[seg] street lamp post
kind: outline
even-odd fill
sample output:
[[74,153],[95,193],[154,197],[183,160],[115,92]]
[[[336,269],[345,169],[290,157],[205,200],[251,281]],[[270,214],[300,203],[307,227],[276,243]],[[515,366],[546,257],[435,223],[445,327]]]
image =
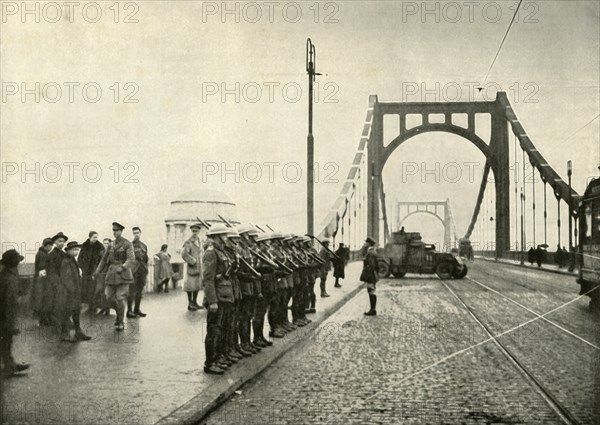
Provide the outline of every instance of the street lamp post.
[[306,45],[306,69],[308,76],[308,125],[307,148],[307,233],[314,236],[314,150],[313,123],[313,87],[316,75],[321,75],[316,72],[316,47],[308,37]]
[[573,214],[572,205],[571,181],[572,173],[572,161],[568,159],[567,164],[567,169],[569,192],[568,225],[569,232],[569,236],[568,240],[569,246],[568,256],[569,262],[568,271],[574,271],[574,265],[572,260],[573,254],[573,246],[572,239],[573,235],[572,220],[572,212]]
[[523,192],[523,189],[521,188],[520,196],[521,204],[521,212],[520,216],[521,222],[521,259],[520,264],[524,264],[525,256],[525,247],[524,220],[524,212],[525,196]]

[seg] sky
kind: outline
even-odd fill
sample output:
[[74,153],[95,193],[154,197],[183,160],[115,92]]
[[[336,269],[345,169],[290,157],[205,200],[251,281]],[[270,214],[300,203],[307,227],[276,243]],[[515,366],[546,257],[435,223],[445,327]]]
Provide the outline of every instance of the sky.
[[[573,160],[573,186],[580,194],[600,163],[600,125],[597,117],[600,106],[600,7],[597,1],[524,1],[490,73],[490,66],[514,13],[517,1],[475,2],[471,9],[462,2],[339,1],[335,2],[228,2],[173,1],[104,2],[81,2],[72,9],[62,3],[30,2],[28,14],[21,2],[3,2],[0,35],[1,95],[0,106],[2,181],[0,196],[0,238],[3,249],[14,244],[31,253],[43,238],[61,231],[82,242],[92,228],[107,237],[112,221],[141,226],[150,249],[157,250],[165,238],[164,221],[171,201],[184,192],[208,188],[225,192],[237,202],[239,218],[299,233],[305,230],[307,103],[306,40],[309,36],[317,48],[317,89],[314,111],[315,163],[320,176],[315,186],[315,222],[318,227],[340,192],[359,143],[370,94],[377,94],[380,101],[493,100],[498,89],[503,89],[532,141],[558,173],[566,179],[566,160]],[[475,174],[483,169],[484,156],[472,145],[458,137],[440,132],[415,137],[394,152],[382,174],[390,210],[393,200],[451,200],[459,234],[464,232],[472,213],[480,177],[469,178],[466,163],[474,163]],[[442,228],[429,218],[415,216],[406,222],[412,229],[422,228],[427,238],[441,239]],[[451,182],[443,174],[450,163],[460,164],[461,178]],[[394,138],[393,123],[385,131],[386,141]],[[484,98],[472,92],[485,81]],[[439,177],[421,172],[437,168]]]

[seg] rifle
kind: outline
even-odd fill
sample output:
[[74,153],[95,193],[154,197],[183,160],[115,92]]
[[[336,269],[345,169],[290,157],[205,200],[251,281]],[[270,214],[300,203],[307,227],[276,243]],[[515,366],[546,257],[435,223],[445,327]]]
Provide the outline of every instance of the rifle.
[[228,227],[233,227],[233,225],[227,220],[222,216],[219,214],[216,215],[224,222],[224,224]]
[[310,237],[310,238],[315,240],[325,249],[331,254],[332,254],[335,259],[339,261],[339,257],[329,248],[322,243],[319,239],[312,235],[306,234],[306,236]]
[[255,227],[261,231],[261,232],[266,233],[260,226],[256,225],[253,227]]
[[262,274],[255,269],[241,256],[236,252],[234,248],[232,248],[225,246],[225,249],[234,257],[236,261],[238,261],[252,274],[256,277],[258,278],[262,277]]
[[279,260],[275,258],[274,261],[279,267],[283,269],[288,273],[293,273],[298,267],[292,263],[293,267],[295,267],[295,269],[289,267]]
[[196,217],[197,221],[207,229],[207,230],[210,229],[211,226],[206,222],[198,217]]
[[318,263],[322,265],[323,265],[327,264],[321,258],[317,256],[313,253],[311,252],[307,252],[307,255],[311,258]]
[[255,251],[250,248],[248,248],[249,252],[254,256],[262,261],[266,263],[270,266],[274,268],[278,267],[276,263],[272,261],[261,253],[257,251]]

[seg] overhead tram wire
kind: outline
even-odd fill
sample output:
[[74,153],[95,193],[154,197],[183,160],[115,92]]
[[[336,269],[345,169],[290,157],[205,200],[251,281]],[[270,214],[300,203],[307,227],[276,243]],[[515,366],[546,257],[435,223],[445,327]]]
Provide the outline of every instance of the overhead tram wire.
[[510,30],[515,20],[522,2],[524,0],[520,0],[516,8],[512,18],[501,42],[486,74],[479,90],[479,95],[481,94],[493,67],[498,57]]

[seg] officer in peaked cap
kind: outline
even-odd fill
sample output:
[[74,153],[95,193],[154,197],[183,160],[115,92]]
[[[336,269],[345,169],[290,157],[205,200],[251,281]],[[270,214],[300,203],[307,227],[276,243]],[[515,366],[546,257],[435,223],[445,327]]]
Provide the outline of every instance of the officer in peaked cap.
[[364,313],[366,316],[377,316],[376,307],[377,302],[376,289],[376,284],[378,280],[378,274],[377,255],[375,246],[376,242],[373,238],[368,237],[360,251],[364,255],[363,268],[360,278],[361,281],[367,283],[367,288],[370,304],[370,310]]
[[201,281],[202,245],[199,235],[202,228],[201,223],[194,223],[189,226],[192,234],[184,243],[181,252],[181,256],[186,264],[186,270],[183,284],[183,288],[187,295],[188,303],[187,311],[196,311],[204,307],[197,303],[197,297],[202,285]]
[[117,317],[115,324],[117,331],[124,331],[124,326],[123,322],[125,311],[126,299],[129,292],[129,285],[134,282],[132,269],[135,264],[135,258],[133,244],[122,236],[122,232],[125,227],[117,222],[113,222],[112,225],[114,240],[105,252],[94,274],[96,276],[101,273],[107,268],[105,279],[106,287],[105,292],[108,302],[116,305]]
[[112,225],[112,230],[114,231],[119,230],[123,231],[125,228],[126,227],[117,222],[113,222]]

